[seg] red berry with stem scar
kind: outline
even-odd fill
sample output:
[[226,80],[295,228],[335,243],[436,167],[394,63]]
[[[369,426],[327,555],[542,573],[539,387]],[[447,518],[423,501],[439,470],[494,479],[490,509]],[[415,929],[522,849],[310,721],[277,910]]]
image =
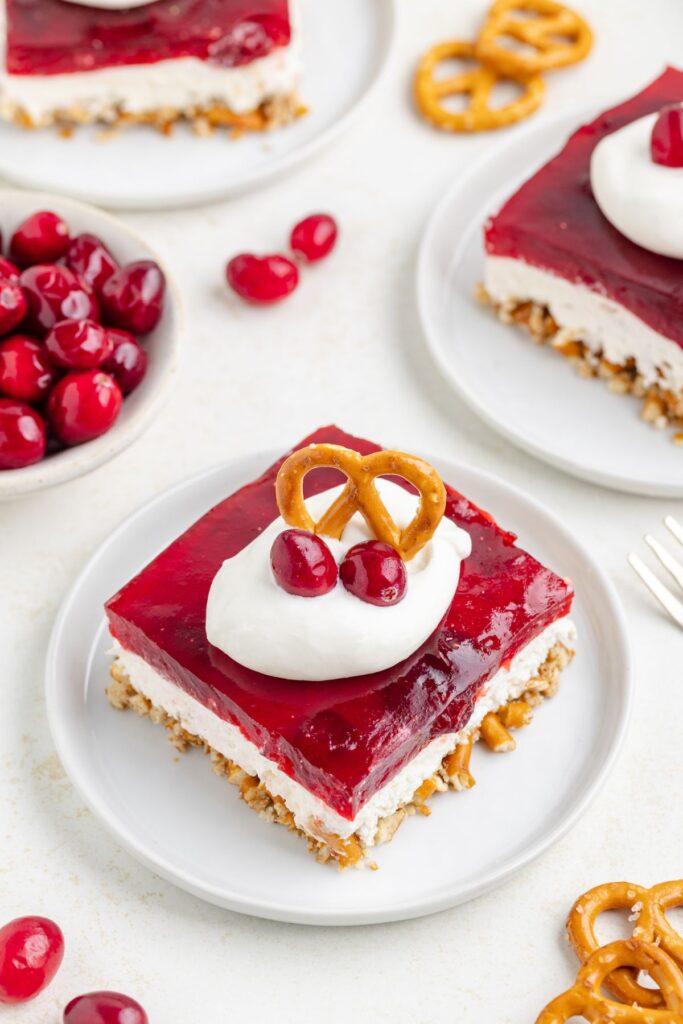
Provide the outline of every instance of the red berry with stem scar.
[[337,240],[338,230],[336,222],[329,214],[312,214],[301,221],[293,228],[290,238],[290,247],[295,254],[310,263],[319,261],[328,255],[332,250]]
[[63,1018],[63,1024],[149,1024],[147,1014],[138,1002],[125,994],[109,991],[97,991],[79,996],[72,1000],[65,1008]]
[[365,602],[380,606],[394,605],[401,601],[405,595],[407,586],[407,576],[405,563],[391,545],[378,541],[368,541],[354,546],[347,553],[340,567],[339,573],[341,581],[347,590]]
[[660,112],[653,127],[651,138],[651,155],[654,162],[660,165],[673,168],[683,168],[683,104],[666,105]]
[[277,254],[260,257],[250,254],[240,254],[229,261],[226,268],[226,276],[229,286],[244,300],[254,304],[270,304],[281,300],[293,292],[299,282],[299,273],[295,264],[287,258]]
[[337,564],[328,546],[321,537],[303,530],[295,529],[287,529],[277,536],[272,546],[270,557],[273,574],[277,584],[290,594],[306,598],[318,597],[328,593],[336,586],[338,575]]
[[64,939],[61,931],[55,923],[47,918],[26,916],[12,920],[0,929],[0,1003],[16,1004],[30,1001],[49,985],[61,964],[64,952]]

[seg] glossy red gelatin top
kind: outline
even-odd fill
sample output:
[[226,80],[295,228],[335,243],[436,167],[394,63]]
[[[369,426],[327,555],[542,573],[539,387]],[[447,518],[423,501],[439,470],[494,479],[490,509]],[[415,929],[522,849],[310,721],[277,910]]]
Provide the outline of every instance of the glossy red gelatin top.
[[488,223],[486,229],[486,249],[489,254],[519,259],[571,281],[594,289],[621,304],[655,330],[683,347],[683,264],[678,260],[653,253],[628,240],[602,214],[592,194],[590,183],[590,161],[593,150],[604,137],[633,121],[683,99],[683,72],[671,67],[641,93],[597,117],[594,121],[578,129],[569,139],[563,150],[526,182]]
[[[240,551],[276,518],[275,479],[283,460],[207,513],[107,603],[110,631],[126,647],[228,722],[235,724],[280,768],[347,818],[353,818],[363,804],[434,737],[464,727],[483,683],[551,622],[569,612],[574,594],[570,585],[516,546],[514,536],[498,527],[489,515],[448,487],[446,515],[471,535],[474,550],[462,567],[461,579],[451,608],[434,634],[411,657],[395,667],[367,676],[323,682],[294,682],[259,674],[237,664],[207,642],[205,630],[206,603],[212,579],[224,560]],[[349,436],[335,427],[322,428],[296,446],[327,442],[348,446],[364,454],[379,450],[373,443]],[[342,480],[336,470],[318,470],[306,478],[307,497],[335,486]]]
[[133,9],[111,10],[57,0],[7,0],[7,72],[18,75],[43,75],[89,71],[121,65],[146,64],[183,57],[193,57],[227,67],[243,65],[268,54],[275,48],[289,44],[291,33],[287,0],[159,0]]

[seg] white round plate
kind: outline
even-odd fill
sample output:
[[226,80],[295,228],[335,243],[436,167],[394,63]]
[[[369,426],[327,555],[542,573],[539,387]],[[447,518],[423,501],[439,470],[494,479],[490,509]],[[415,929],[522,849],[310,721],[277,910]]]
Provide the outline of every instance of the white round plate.
[[496,478],[444,459],[432,460],[444,478],[494,514],[506,528],[515,529],[538,557],[574,579],[578,596],[574,615],[580,638],[579,652],[556,697],[541,706],[531,727],[520,734],[517,752],[503,760],[477,748],[472,763],[478,785],[470,792],[435,798],[431,817],[407,819],[393,842],[375,851],[380,870],[339,871],[316,864],[300,838],[261,820],[239,800],[234,788],[211,772],[205,756],[193,751],[180,759],[161,729],[130,713],[116,713],[105,700],[109,643],[102,610],[103,602],[207,509],[257,475],[277,457],[272,453],[248,457],[205,471],[162,494],[126,520],[91,559],[65,601],[54,627],[47,661],[47,707],[53,738],[67,773],[90,809],[132,855],[164,878],[210,902],[257,916],[299,923],[345,925],[398,920],[429,914],[475,897],[524,867],[563,835],[588,806],[611,769],[625,731],[631,700],[628,642],[620,608],[611,584],[573,535],[540,505]]
[[497,143],[456,181],[430,218],[421,244],[417,272],[419,310],[428,346],[444,377],[479,416],[511,442],[560,469],[600,485],[640,494],[683,498],[683,457],[667,432],[658,432],[640,420],[640,402],[631,397],[611,394],[602,381],[581,379],[550,347],[535,346],[523,331],[499,323],[492,312],[474,299],[475,284],[483,278],[484,255],[482,233],[484,223],[537,167],[559,150],[570,133],[596,113],[592,110],[548,121],[541,120]]
[[0,500],[18,498],[67,481],[87,473],[108,461],[128,447],[152,422],[169,395],[177,374],[182,336],[182,312],[179,292],[164,261],[146,241],[118,219],[84,204],[49,194],[0,189],[0,233],[7,242],[13,231],[24,218],[39,210],[53,210],[66,220],[73,234],[92,233],[101,238],[121,265],[139,259],[154,259],[163,269],[167,282],[163,315],[157,327],[141,340],[149,358],[147,374],[141,384],[125,400],[116,423],[106,434],[89,442],[51,454],[32,466],[0,472]]
[[356,114],[378,80],[388,58],[395,30],[395,0],[301,0],[304,41],[304,72],[300,93],[309,113],[291,125],[268,133],[245,133],[240,139],[231,139],[226,132],[218,132],[209,138],[197,138],[188,126],[178,126],[170,138],[145,127],[128,129],[103,142],[97,128],[80,129],[69,139],[62,139],[52,130],[28,131],[10,124],[0,124],[0,176],[26,187],[45,188],[114,209],[161,209],[217,201],[245,191],[282,174],[309,158],[343,129]]

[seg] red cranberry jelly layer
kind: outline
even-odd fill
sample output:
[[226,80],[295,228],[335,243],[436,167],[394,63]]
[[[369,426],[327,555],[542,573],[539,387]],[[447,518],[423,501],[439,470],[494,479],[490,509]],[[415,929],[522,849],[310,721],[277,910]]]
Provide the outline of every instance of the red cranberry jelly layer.
[[[571,586],[514,545],[515,536],[500,529],[490,517],[450,488],[446,515],[472,535],[473,553],[464,564],[453,606],[431,638],[413,656],[394,668],[368,676],[315,683],[294,682],[262,675],[242,667],[208,644],[205,634],[205,611],[210,584],[221,563],[253,540],[278,515],[273,487],[279,464],[211,510],[107,603],[110,630],[121,643],[221,717],[237,726],[263,753],[304,786],[344,816],[352,819],[363,804],[434,737],[464,727],[483,683],[550,623],[569,612],[573,595]],[[367,454],[378,446],[327,426],[296,446],[333,441]],[[309,495],[328,489],[342,481],[335,471],[319,470],[307,477]]]
[[133,9],[109,10],[58,0],[7,0],[7,72],[19,75],[45,75],[93,70],[120,65],[147,64],[171,58],[194,57],[228,67],[241,65],[268,54],[276,47],[288,44],[290,40],[288,0],[159,0]]
[[593,197],[590,185],[590,161],[593,150],[601,139],[630,122],[659,110],[663,105],[683,100],[683,72],[670,68],[641,93],[600,116],[574,133],[560,153],[529,179],[486,226],[486,249],[489,254],[519,259],[571,281],[593,288],[624,306],[655,330],[683,347],[683,262],[652,253],[629,241],[604,217]]

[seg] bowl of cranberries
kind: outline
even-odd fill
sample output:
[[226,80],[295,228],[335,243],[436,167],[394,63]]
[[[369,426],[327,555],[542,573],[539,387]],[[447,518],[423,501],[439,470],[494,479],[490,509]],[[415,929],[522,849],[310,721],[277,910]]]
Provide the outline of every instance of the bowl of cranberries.
[[154,251],[121,222],[93,208],[66,199],[39,194],[0,190],[0,499],[20,496],[76,478],[109,460],[125,448],[148,426],[169,392],[177,367],[181,317],[176,291]]

